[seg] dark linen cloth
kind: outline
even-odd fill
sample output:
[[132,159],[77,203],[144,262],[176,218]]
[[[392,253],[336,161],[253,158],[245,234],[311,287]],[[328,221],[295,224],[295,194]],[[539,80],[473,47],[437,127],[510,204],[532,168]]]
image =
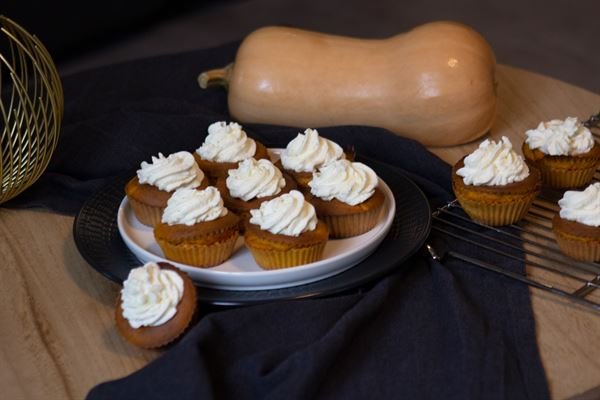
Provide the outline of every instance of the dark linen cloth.
[[[450,258],[442,264],[418,253],[388,276],[364,288],[331,298],[294,300],[207,312],[182,340],[144,368],[124,378],[96,386],[89,392],[88,399],[302,399],[325,398],[362,399],[542,399],[550,397],[537,348],[532,313],[527,287]],[[205,69],[224,65],[234,59],[235,44],[218,48],[133,62],[81,73],[65,78],[66,109],[62,138],[48,171],[34,186],[7,205],[13,207],[43,206],[63,213],[75,213],[83,200],[111,176],[134,172],[140,162],[159,152],[192,151],[201,144],[210,123],[228,119],[225,91],[219,89],[203,91],[196,86],[196,74]],[[424,190],[434,207],[452,199],[448,166],[416,142],[400,138],[381,129],[362,127],[333,127],[318,131],[344,146],[353,145],[359,157],[372,157],[405,171]],[[294,128],[246,125],[247,133],[270,146],[282,147],[299,132]],[[525,267],[514,261],[487,254],[468,245],[445,238],[449,247],[475,257],[482,257],[518,272]]]

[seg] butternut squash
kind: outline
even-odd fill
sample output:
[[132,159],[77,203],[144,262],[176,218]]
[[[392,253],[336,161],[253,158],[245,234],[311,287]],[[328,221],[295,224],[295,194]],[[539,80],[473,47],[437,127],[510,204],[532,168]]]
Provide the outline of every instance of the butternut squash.
[[200,86],[222,85],[228,87],[228,105],[231,116],[241,122],[295,126],[300,128],[342,125],[365,125],[385,128],[399,135],[415,139],[426,145],[437,146],[456,145],[474,140],[488,131],[494,122],[497,101],[495,78],[496,61],[491,47],[476,31],[462,24],[451,22],[434,22],[419,26],[412,30],[386,39],[369,40],[337,36],[283,27],[265,27],[252,32],[241,43],[233,63],[224,68],[203,72],[198,78]]

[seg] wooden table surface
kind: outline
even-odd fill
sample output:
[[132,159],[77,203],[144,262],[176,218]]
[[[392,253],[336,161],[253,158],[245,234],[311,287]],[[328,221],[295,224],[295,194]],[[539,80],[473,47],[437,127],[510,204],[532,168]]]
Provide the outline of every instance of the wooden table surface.
[[[145,351],[126,344],[117,333],[113,321],[114,304],[119,286],[100,275],[85,262],[77,251],[72,234],[73,218],[43,211],[0,209],[0,344],[0,385],[4,399],[82,399],[92,386],[105,380],[121,377],[138,369],[159,355],[162,351]],[[539,348],[553,398],[563,399],[600,386],[600,313],[591,312],[533,289],[531,293]],[[525,130],[536,126],[541,121],[569,116],[586,118],[600,110],[600,96],[558,81],[522,70],[501,66],[498,70],[499,107],[497,120],[489,136],[497,138],[505,134],[515,143],[522,143]],[[478,145],[478,141],[467,145],[450,148],[436,148],[430,149],[451,164]]]

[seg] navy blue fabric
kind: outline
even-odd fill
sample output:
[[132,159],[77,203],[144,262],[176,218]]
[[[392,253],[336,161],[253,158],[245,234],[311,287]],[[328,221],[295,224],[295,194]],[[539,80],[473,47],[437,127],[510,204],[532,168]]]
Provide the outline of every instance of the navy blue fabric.
[[[295,300],[201,313],[202,318],[181,340],[153,362],[129,376],[93,387],[87,399],[294,399],[333,398],[356,399],[542,399],[550,397],[537,348],[531,307],[527,287],[450,258],[442,264],[419,253],[390,275],[360,290],[331,298]],[[161,151],[165,154],[180,150],[193,150],[201,144],[210,123],[228,118],[225,92],[219,89],[203,91],[196,86],[197,72],[229,63],[235,54],[235,44],[224,47],[128,63],[82,73],[65,79],[66,109],[62,138],[47,173],[30,189],[8,205],[14,207],[44,206],[59,212],[75,213],[83,200],[111,176],[133,172],[140,162]],[[320,133],[346,146],[353,146],[360,157],[372,157],[408,172],[436,207],[451,199],[450,167],[417,143],[375,128],[350,126],[319,129]],[[244,125],[249,134],[270,146],[283,147],[299,130],[295,128]],[[444,244],[471,256],[487,258],[517,272],[525,267],[514,260],[498,258],[461,242],[442,237]]]

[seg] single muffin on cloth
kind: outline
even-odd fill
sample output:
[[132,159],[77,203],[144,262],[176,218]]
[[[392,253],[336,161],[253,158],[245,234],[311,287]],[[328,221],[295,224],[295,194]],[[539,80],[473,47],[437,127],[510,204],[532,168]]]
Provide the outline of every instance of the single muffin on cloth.
[[295,189],[288,193],[262,203],[259,209],[250,210],[251,218],[247,224],[244,237],[246,245],[249,249],[258,265],[265,269],[276,269],[292,267],[315,262],[321,259],[328,237],[328,228],[323,222],[318,220],[314,207],[306,201],[303,194]]
[[561,210],[553,217],[552,227],[557,243],[563,253],[577,260],[589,262],[600,262],[600,181],[590,185],[584,191],[566,191],[558,204]]
[[315,207],[318,217],[325,222],[329,229],[330,237],[335,238],[345,238],[359,235],[368,231],[376,225],[382,210],[385,198],[382,190],[378,188],[379,179],[374,171],[363,163],[341,159],[327,163],[314,173],[312,179],[309,183],[310,189],[307,199]]
[[466,213],[474,220],[489,225],[498,226],[511,224],[518,221],[525,215],[541,188],[541,179],[539,171],[533,167],[528,167],[523,158],[513,150],[510,140],[505,136],[500,141],[484,140],[473,153],[465,157],[455,164],[452,171],[452,184],[455,195]]
[[331,161],[337,160],[345,157],[343,149],[336,143],[328,139],[321,137],[316,129],[306,129],[303,134],[299,133],[296,138],[290,141],[280,155],[281,164],[285,172],[289,173],[296,181],[300,190],[305,191],[310,191],[308,184],[312,178],[312,173],[322,166]]
[[541,173],[543,184],[553,188],[575,188],[584,186],[590,183],[597,167],[600,163],[600,145],[596,144],[591,131],[574,117],[569,117],[564,120],[553,120],[546,122],[541,122],[536,129],[526,131],[526,139],[522,147],[523,154],[529,163],[537,167]]
[[162,217],[162,222],[154,226],[154,237],[167,259],[189,265],[200,267],[212,267],[222,263],[230,257],[233,252],[239,233],[240,218],[226,209],[219,192],[215,187],[210,186],[200,191],[192,189],[178,189],[169,200]]
[[262,144],[248,137],[246,133],[239,124],[233,122],[229,124],[223,121],[212,123],[208,128],[208,133],[202,145],[194,152],[194,156],[200,168],[208,175],[211,180],[211,184],[215,184],[218,177],[227,177],[227,170],[237,168],[239,162],[249,158],[262,159],[269,159],[267,148]]
[[197,302],[196,289],[191,280],[187,275],[170,264],[162,262],[158,263],[149,262],[142,266],[131,270],[117,299],[115,318],[118,332],[129,342],[137,346],[145,348],[154,348],[166,345],[178,338],[190,325],[196,312]]
[[247,221],[250,217],[250,210],[259,208],[261,203],[272,199],[281,194],[287,193],[296,188],[295,181],[290,177],[283,174],[270,160],[264,159],[258,160],[251,158],[240,162],[237,168],[228,170],[228,178],[219,177],[217,181],[217,187],[221,193],[227,208],[241,217],[242,221]]
[[204,174],[199,168],[190,152],[182,151],[170,155],[166,157],[160,152],[157,157],[152,156],[152,163],[142,162],[136,176],[125,185],[125,192],[136,218],[143,224],[152,227],[160,222],[162,214],[172,193],[179,188],[203,189],[208,186],[208,182]]

